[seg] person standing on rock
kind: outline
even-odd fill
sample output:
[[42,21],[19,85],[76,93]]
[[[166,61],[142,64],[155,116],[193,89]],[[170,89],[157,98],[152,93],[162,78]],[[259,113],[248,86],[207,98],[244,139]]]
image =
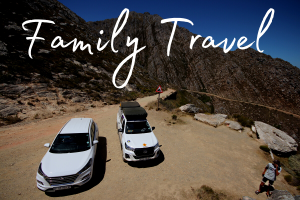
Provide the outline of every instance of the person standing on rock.
[[259,190],[255,191],[255,192],[257,195],[262,192],[262,189],[266,182],[267,181],[269,181],[269,187],[268,185],[266,195],[269,196],[270,196],[270,186],[273,185],[273,184],[276,179],[276,175],[277,177],[280,173],[282,169],[280,166],[280,161],[276,160],[274,160],[273,163],[268,163],[268,164],[265,169],[262,175],[263,177],[262,181],[259,187]]

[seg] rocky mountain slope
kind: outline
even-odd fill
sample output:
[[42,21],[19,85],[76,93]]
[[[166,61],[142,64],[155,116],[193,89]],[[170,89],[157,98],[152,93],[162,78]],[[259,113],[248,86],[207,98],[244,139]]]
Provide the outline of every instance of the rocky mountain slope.
[[[139,95],[148,94],[155,91],[156,87],[160,84],[165,88],[170,86],[174,88],[206,92],[230,99],[256,103],[277,108],[295,114],[300,114],[300,69],[278,58],[274,59],[253,49],[233,51],[225,54],[221,48],[211,48],[203,49],[201,46],[203,38],[198,39],[191,51],[189,47],[191,35],[196,35],[183,28],[178,26],[173,40],[169,58],[167,54],[167,48],[173,24],[169,23],[161,24],[161,17],[157,15],[143,14],[131,12],[125,27],[115,39],[114,46],[119,52],[113,53],[109,45],[101,52],[96,50],[96,43],[100,37],[103,44],[110,39],[117,18],[93,22],[86,22],[58,1],[53,0],[17,1],[0,2],[1,11],[0,66],[0,116],[5,125],[8,116],[15,116],[8,119],[13,121],[26,118],[29,114],[35,118],[40,118],[40,112],[47,109],[50,115],[65,113],[72,105],[80,106],[74,111],[91,108],[99,102],[117,103],[125,99],[129,100],[134,99]],[[127,37],[140,39],[138,47],[146,46],[146,48],[137,54],[137,61],[129,83],[125,89],[116,89],[112,83],[112,74],[120,62],[128,55],[132,53],[132,48],[126,46]],[[90,44],[94,54],[90,55],[87,50],[72,52],[72,46],[65,48],[51,48],[51,42],[57,36],[61,36],[65,44],[76,38]],[[32,60],[28,55],[28,49],[31,41],[25,38],[32,36],[36,28],[36,23],[26,25],[29,31],[22,30],[22,22],[33,19],[42,19],[53,20],[55,24],[43,23],[38,35],[46,40],[36,40],[32,49]],[[215,97],[210,103],[216,112],[228,114],[244,114],[244,105],[228,105]],[[121,85],[128,75],[129,67],[124,66],[117,76],[117,83]],[[300,135],[300,129],[295,123],[291,130],[293,135]],[[273,123],[285,123],[282,117]],[[260,121],[269,121],[260,117]],[[105,31],[101,36],[100,30]]]
[[[173,23],[169,23],[161,24],[162,18],[157,15],[143,14],[134,12],[130,12],[129,18],[123,30],[115,40],[115,44],[123,54],[128,54],[132,51],[126,47],[125,42],[127,36],[139,38],[139,46],[148,46],[138,54],[138,62],[148,71],[150,78],[154,78],[178,86],[178,87],[196,91],[205,91],[214,94],[232,99],[258,103],[274,107],[291,112],[296,114],[300,114],[300,69],[281,59],[274,59],[270,56],[259,52],[253,49],[233,51],[225,54],[221,48],[215,48],[210,47],[206,49],[202,48],[202,44],[203,38],[199,38],[195,44],[192,50],[189,48],[191,36],[196,35],[183,28],[177,26],[174,38],[172,44],[169,58],[167,55],[167,47],[173,26]],[[109,39],[117,19],[108,19],[103,21],[89,22],[90,25],[94,27],[95,31],[103,30],[107,39]]]
[[[0,2],[1,11],[0,14],[1,19],[0,58],[0,116],[2,120],[0,124],[4,124],[21,120],[30,117],[37,118],[41,118],[41,111],[48,113],[47,116],[51,116],[54,114],[61,114],[69,110],[69,105],[80,104],[78,111],[97,105],[93,102],[100,101],[110,103],[118,103],[123,99],[129,100],[134,99],[139,95],[137,91],[141,94],[146,94],[150,92],[154,92],[159,83],[155,79],[151,78],[151,82],[145,70],[138,65],[135,68],[134,73],[127,87],[121,90],[114,87],[112,83],[112,75],[116,67],[126,56],[121,53],[115,54],[108,49],[99,52],[93,49],[94,54],[90,55],[87,50],[83,51],[79,49],[75,52],[72,51],[72,45],[66,48],[51,48],[51,42],[57,36],[61,36],[65,44],[76,38],[94,46],[98,39],[100,34],[94,31],[90,27],[85,21],[58,1],[54,0],[39,0],[31,1],[16,1]],[[29,31],[22,30],[22,22],[35,19],[41,19],[52,20],[56,24],[43,23],[37,37],[42,37],[46,40],[36,40],[32,49],[32,60],[28,55],[28,49],[31,42],[25,38],[33,36],[36,29],[37,23],[32,23],[25,26]],[[126,77],[128,73],[127,69],[122,69],[117,76],[118,79],[117,84],[122,84],[122,77]]]

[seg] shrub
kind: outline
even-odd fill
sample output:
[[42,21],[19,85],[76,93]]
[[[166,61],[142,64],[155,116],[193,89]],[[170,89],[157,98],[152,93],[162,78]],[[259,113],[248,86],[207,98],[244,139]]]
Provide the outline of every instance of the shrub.
[[175,120],[177,120],[177,115],[172,115],[172,119]]
[[204,185],[200,187],[202,188],[201,189],[205,192],[209,194],[214,194],[214,192],[212,188],[208,186]]
[[204,103],[212,101],[211,100],[209,96],[205,95],[202,95],[197,98],[203,102]]
[[219,192],[215,192],[211,187],[204,185],[202,186],[201,187],[201,188],[194,190],[192,187],[192,189],[195,194],[197,198],[197,199],[206,200],[215,200],[228,199],[227,195],[224,194]]
[[300,190],[300,186],[297,186],[297,190]]
[[281,130],[281,125],[279,124],[274,124],[274,127]]
[[270,150],[267,145],[261,145],[259,148],[264,151],[267,152],[271,151]]
[[250,129],[251,125],[254,125],[254,121],[252,119],[248,119],[247,117],[240,115],[235,114],[234,117],[235,118],[239,121],[237,122],[240,122],[242,126],[249,127]]
[[292,176],[290,175],[285,175],[284,178],[289,184],[292,180]]

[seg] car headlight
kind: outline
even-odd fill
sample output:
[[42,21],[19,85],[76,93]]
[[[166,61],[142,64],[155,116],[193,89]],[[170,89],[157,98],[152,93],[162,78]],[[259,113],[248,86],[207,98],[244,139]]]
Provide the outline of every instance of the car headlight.
[[133,148],[127,145],[125,141],[125,147],[127,150],[134,151],[136,149],[134,148]]
[[159,143],[158,143],[154,146],[154,150],[155,149],[159,148]]
[[45,178],[48,176],[42,171],[42,163],[40,163],[38,170],[38,174],[39,174]]
[[92,158],[90,158],[90,159],[86,165],[77,173],[79,175],[88,169],[92,164]]

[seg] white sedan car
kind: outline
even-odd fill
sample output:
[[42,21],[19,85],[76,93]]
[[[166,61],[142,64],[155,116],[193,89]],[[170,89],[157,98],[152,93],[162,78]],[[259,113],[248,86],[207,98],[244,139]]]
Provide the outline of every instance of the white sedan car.
[[49,192],[52,191],[67,189],[80,186],[88,182],[91,178],[93,173],[93,169],[97,146],[98,140],[98,128],[96,123],[90,118],[73,118],[67,122],[59,132],[51,145],[47,143],[43,146],[50,147],[50,148],[43,158],[39,166],[36,178],[37,182],[37,186],[40,190]]

